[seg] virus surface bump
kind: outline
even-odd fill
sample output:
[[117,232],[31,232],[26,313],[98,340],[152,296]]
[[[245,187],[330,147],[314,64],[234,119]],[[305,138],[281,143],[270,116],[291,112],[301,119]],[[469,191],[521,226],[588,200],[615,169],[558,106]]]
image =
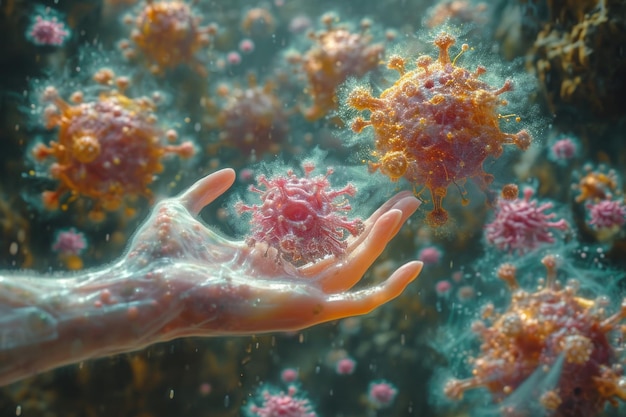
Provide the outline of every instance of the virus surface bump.
[[247,243],[252,246],[259,242],[277,250],[278,259],[283,258],[291,262],[306,263],[318,260],[328,255],[341,256],[347,248],[346,231],[355,237],[364,229],[361,219],[351,220],[339,213],[348,212],[351,208],[346,199],[336,200],[342,196],[354,196],[357,190],[351,183],[340,189],[332,189],[328,178],[334,171],[329,168],[325,176],[310,177],[311,172],[315,169],[314,163],[303,163],[304,177],[299,177],[290,169],[285,176],[276,176],[269,179],[262,175],[257,178],[257,182],[264,190],[251,185],[250,190],[259,194],[262,201],[260,205],[246,205],[240,202],[235,207],[239,213],[252,212],[251,224],[253,229]]
[[[372,126],[375,138],[375,150],[371,153],[376,160],[369,165],[373,171],[378,170],[394,181],[404,178],[417,187],[429,189],[434,207],[427,217],[428,224],[435,227],[447,223],[448,215],[442,204],[449,185],[454,184],[460,188],[467,179],[474,179],[483,190],[493,181],[493,176],[483,171],[483,163],[488,157],[496,159],[502,155],[504,145],[512,144],[523,150],[530,146],[531,138],[528,132],[523,130],[515,134],[501,132],[499,125],[500,119],[513,116],[501,116],[496,110],[507,103],[499,96],[512,89],[512,82],[508,79],[501,88],[494,88],[478,78],[488,70],[480,65],[474,72],[456,65],[449,55],[449,48],[457,41],[452,35],[442,32],[435,39],[434,44],[440,51],[437,59],[424,55],[417,58],[417,68],[412,71],[406,71],[406,60],[398,56],[390,57],[388,67],[397,71],[401,75],[393,86],[382,92],[379,98],[373,97],[369,91],[362,87],[355,88],[348,97],[348,105],[357,110],[371,112],[369,121],[357,116],[352,125],[352,129],[359,134],[365,127]],[[462,52],[470,48],[463,45]]]

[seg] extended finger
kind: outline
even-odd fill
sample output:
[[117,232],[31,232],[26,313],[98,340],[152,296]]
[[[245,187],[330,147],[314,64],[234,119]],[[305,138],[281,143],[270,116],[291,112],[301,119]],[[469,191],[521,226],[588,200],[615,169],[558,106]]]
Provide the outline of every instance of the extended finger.
[[402,221],[403,213],[399,210],[391,210],[380,217],[374,225],[371,231],[365,240],[347,257],[340,260],[319,275],[316,280],[319,287],[326,293],[334,293],[348,290],[358,282],[377,257],[381,254],[392,235],[392,233]]
[[412,261],[402,266],[393,273],[387,280],[376,286],[358,291],[329,295],[325,303],[320,319],[326,321],[366,314],[400,295],[408,285],[418,276],[422,269],[424,263],[417,261]]
[[178,198],[182,205],[186,207],[192,214],[197,214],[206,206],[227,190],[235,181],[236,175],[234,169],[226,168],[211,174],[199,180],[179,196]]
[[[344,257],[334,257],[330,256],[314,263],[305,266],[299,270],[301,275],[309,277],[314,277],[324,273],[324,277],[319,280],[323,282],[327,279],[335,279],[328,273],[338,266],[343,267],[347,259],[350,260],[364,244],[365,240],[368,239],[374,228],[376,221],[391,210],[398,210],[402,212],[401,220],[395,227],[388,239],[383,242],[378,242],[383,244],[382,250],[388,241],[395,236],[400,229],[402,225],[410,215],[414,213],[421,203],[409,192],[402,192],[397,194],[380,207],[376,212],[371,215],[365,223],[366,227],[362,233],[354,239],[350,241]],[[342,290],[352,287],[361,277],[356,277],[351,280],[344,280],[342,285],[335,289]],[[365,267],[364,272],[374,260],[373,258]]]

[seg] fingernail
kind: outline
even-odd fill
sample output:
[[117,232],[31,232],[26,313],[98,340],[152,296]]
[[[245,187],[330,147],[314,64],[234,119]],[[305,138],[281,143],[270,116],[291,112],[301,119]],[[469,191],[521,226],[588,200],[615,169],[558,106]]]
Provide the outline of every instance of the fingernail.
[[388,213],[394,213],[395,215],[393,223],[390,224],[389,229],[391,230],[391,234],[392,236],[396,234],[399,230],[401,227],[403,222],[402,221],[403,213],[401,210],[397,209],[393,208],[395,209],[391,209]]

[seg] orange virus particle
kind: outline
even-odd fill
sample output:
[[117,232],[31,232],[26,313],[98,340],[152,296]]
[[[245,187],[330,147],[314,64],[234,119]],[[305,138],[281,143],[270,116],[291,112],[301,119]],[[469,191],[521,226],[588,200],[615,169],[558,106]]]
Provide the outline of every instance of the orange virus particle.
[[322,21],[326,26],[325,30],[310,35],[315,42],[312,48],[308,50],[301,60],[302,68],[306,74],[309,84],[308,93],[313,101],[313,105],[304,111],[304,116],[311,121],[316,120],[324,116],[331,110],[337,108],[336,90],[349,76],[360,77],[377,67],[384,52],[384,44],[371,44],[372,36],[365,32],[369,25],[365,24],[361,33],[352,33],[347,28],[333,26],[335,18],[331,15],[322,17]]
[[148,0],[136,17],[126,16],[125,22],[134,26],[131,33],[131,40],[135,47],[127,40],[121,41],[120,46],[127,58],[133,58],[138,55],[138,50],[149,65],[152,72],[156,74],[162,74],[167,70],[176,68],[181,65],[188,65],[201,75],[206,75],[207,71],[203,64],[197,56],[198,52],[209,45],[211,41],[211,35],[215,34],[216,28],[212,26],[200,27],[201,18],[195,15],[189,5],[181,1],[156,1]]
[[81,196],[92,198],[95,206],[90,214],[93,220],[103,219],[103,210],[113,211],[118,209],[126,197],[133,196],[152,197],[148,186],[163,169],[162,158],[168,154],[177,154],[182,157],[191,157],[194,153],[194,146],[190,141],[178,145],[172,144],[178,137],[174,130],[165,131],[158,126],[154,101],[146,97],[131,98],[124,94],[124,88],[128,86],[128,80],[122,76],[116,79],[112,70],[100,70],[94,78],[102,84],[115,84],[117,88],[108,88],[92,101],[85,101],[82,91],[73,93],[69,103],[61,98],[56,88],[48,86],[43,93],[43,101],[48,103],[44,113],[45,126],[49,129],[58,128],[57,140],[51,141],[49,145],[39,144],[32,151],[38,161],[55,160],[49,166],[49,174],[60,181],[57,191],[46,191],[43,195],[44,205],[51,210],[59,208],[61,197],[70,194],[69,201]]
[[618,176],[615,170],[602,165],[595,169],[589,164],[586,164],[582,175],[577,184],[573,184],[573,188],[579,192],[575,199],[576,203],[589,202],[597,202],[603,200],[610,199],[615,195],[621,194],[620,188],[620,184]]
[[263,8],[252,8],[245,13],[241,22],[241,29],[245,34],[254,38],[266,38],[275,33],[276,25],[275,19],[269,11]]
[[482,24],[486,24],[486,13],[487,7],[486,3],[482,3],[474,4],[467,0],[443,0],[438,3],[432,8],[429,11],[426,23],[428,27],[433,27],[438,26],[450,21],[456,24],[465,24],[469,23]]
[[[521,121],[519,117],[513,115],[503,116],[496,110],[508,103],[499,96],[512,89],[512,82],[508,79],[501,88],[494,88],[478,78],[488,70],[481,65],[473,72],[456,65],[457,57],[451,60],[448,49],[457,41],[453,35],[443,32],[434,39],[434,44],[439,50],[438,60],[424,54],[417,58],[415,70],[406,71],[406,60],[398,55],[390,57],[387,66],[400,74],[400,78],[376,99],[366,88],[357,87],[349,95],[347,102],[349,106],[361,111],[371,112],[369,121],[357,116],[351,128],[358,133],[368,126],[373,127],[375,138],[375,149],[371,155],[377,160],[369,165],[372,171],[379,170],[393,181],[404,178],[416,186],[422,186],[430,191],[433,207],[426,220],[433,227],[442,226],[448,221],[448,214],[442,205],[448,186],[454,184],[461,189],[464,203],[468,203],[462,185],[470,177],[485,191],[494,178],[483,170],[483,164],[487,157],[499,158],[503,151],[503,145],[512,144],[525,151],[530,145],[532,137],[525,129],[515,134],[501,132],[500,119]],[[461,54],[470,48],[464,43]]]
[[[475,322],[472,327],[482,340],[479,356],[473,359],[472,378],[461,380],[453,379],[446,384],[444,392],[453,399],[461,399],[465,391],[479,387],[488,388],[496,402],[503,404],[503,415],[512,416],[548,415],[554,417],[573,417],[594,416],[601,412],[607,401],[616,407],[619,400],[626,400],[626,380],[623,375],[618,350],[612,346],[613,334],[624,332],[620,323],[626,316],[626,299],[616,314],[606,317],[605,302],[584,298],[577,295],[578,283],[572,280],[564,287],[557,280],[557,257],[549,255],[541,260],[547,271],[543,286],[535,292],[528,292],[520,288],[516,276],[516,268],[511,264],[502,264],[497,271],[498,277],[507,283],[512,292],[510,305],[504,313],[497,315],[492,306],[482,314],[492,321],[491,326],[483,321]],[[530,399],[536,398],[535,405]]]
[[215,121],[219,130],[220,145],[235,148],[247,155],[255,154],[260,156],[266,153],[278,153],[289,129],[288,116],[279,97],[275,95],[273,83],[267,82],[263,85],[258,85],[256,78],[251,75],[248,79],[248,87],[236,87],[230,88],[224,85],[218,88],[218,95],[226,99],[219,111]]

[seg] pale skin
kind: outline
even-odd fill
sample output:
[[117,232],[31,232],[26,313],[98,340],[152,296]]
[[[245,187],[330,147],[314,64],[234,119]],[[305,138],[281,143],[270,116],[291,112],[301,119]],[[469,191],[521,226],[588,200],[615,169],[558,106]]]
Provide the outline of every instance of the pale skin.
[[299,267],[277,261],[271,250],[259,244],[251,248],[243,242],[230,240],[210,229],[198,217],[199,211],[226,191],[236,179],[233,169],[223,169],[200,180],[181,195],[158,203],[152,213],[133,238],[126,253],[114,264],[68,276],[0,273],[0,385],[6,385],[22,378],[64,365],[98,357],[137,350],[149,345],[182,337],[243,335],[304,329],[320,323],[367,313],[398,296],[421,271],[422,262],[412,261],[398,268],[389,278],[375,285],[351,291],[420,203],[410,192],[398,193],[366,219],[364,232],[349,242],[347,253],[342,257],[330,257]]

